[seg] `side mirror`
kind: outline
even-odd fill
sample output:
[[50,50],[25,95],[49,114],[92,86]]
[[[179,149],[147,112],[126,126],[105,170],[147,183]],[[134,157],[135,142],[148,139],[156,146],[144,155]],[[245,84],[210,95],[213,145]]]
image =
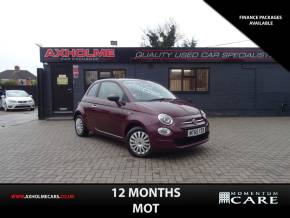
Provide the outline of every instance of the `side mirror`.
[[116,102],[116,103],[119,102],[120,97],[117,95],[112,95],[106,98],[108,99],[108,100]]
[[107,100],[113,101],[120,107],[126,104],[124,101],[121,101],[119,96],[117,95],[112,95],[106,98],[109,99]]
[[32,98],[34,96],[30,95],[28,96]]
[[5,98],[5,96],[3,95],[1,95],[1,98]]

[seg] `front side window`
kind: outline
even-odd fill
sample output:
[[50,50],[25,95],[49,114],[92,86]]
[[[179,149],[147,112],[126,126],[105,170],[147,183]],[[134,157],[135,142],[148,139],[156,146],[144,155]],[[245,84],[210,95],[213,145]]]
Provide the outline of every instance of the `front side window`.
[[96,97],[98,88],[99,87],[99,83],[97,83],[91,87],[88,92],[87,95],[88,96],[92,97]]
[[169,76],[170,84],[169,82],[169,87],[171,91],[194,91],[201,92],[208,91],[209,70],[210,69],[203,68],[199,69],[193,68],[185,68],[183,69],[170,69]]
[[124,98],[124,94],[122,90],[119,86],[119,85],[113,82],[103,82],[101,85],[98,95],[99,98],[106,99],[110,96],[115,95],[119,96],[119,98],[123,100]]
[[152,101],[162,99],[176,99],[176,98],[172,93],[162,86],[158,84],[148,81],[128,80],[130,81],[123,81],[124,86],[127,88],[133,97],[135,101]]

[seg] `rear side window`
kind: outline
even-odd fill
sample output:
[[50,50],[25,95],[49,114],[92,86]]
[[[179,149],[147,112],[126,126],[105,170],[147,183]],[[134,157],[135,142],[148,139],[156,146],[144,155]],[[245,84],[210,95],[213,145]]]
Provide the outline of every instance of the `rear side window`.
[[99,87],[99,83],[96,83],[96,84],[92,86],[89,90],[87,94],[87,96],[96,97],[98,88]]
[[112,82],[103,82],[100,88],[100,90],[98,96],[98,97],[103,99],[107,99],[107,97],[114,95],[118,95],[120,99],[124,99],[124,94],[121,88],[116,83]]

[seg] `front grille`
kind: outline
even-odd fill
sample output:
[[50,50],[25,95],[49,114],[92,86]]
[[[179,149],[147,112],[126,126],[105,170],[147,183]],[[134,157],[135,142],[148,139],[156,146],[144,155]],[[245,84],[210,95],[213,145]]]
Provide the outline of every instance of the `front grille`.
[[205,123],[205,119],[203,117],[199,116],[195,117],[192,117],[183,122],[182,124],[187,125],[191,124],[191,125],[195,126],[204,125]]
[[28,105],[20,105],[22,106],[18,105],[20,106],[16,106],[13,108],[30,108],[30,106]]
[[18,101],[18,103],[26,103],[28,101]]
[[198,142],[199,141],[203,140],[208,138],[209,134],[209,132],[203,134],[202,135],[190,137],[185,138],[175,139],[174,142],[177,146],[183,146]]

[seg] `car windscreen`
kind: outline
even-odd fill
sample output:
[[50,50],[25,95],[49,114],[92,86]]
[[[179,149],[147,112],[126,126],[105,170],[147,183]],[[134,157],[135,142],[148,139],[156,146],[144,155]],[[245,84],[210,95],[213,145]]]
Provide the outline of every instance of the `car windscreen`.
[[20,90],[7,90],[6,93],[6,97],[27,97],[29,96],[27,92]]
[[176,97],[168,90],[162,86],[153,82],[147,81],[130,80],[126,81],[123,81],[124,86],[127,88],[133,97],[135,101],[148,101],[172,99],[176,99]]

